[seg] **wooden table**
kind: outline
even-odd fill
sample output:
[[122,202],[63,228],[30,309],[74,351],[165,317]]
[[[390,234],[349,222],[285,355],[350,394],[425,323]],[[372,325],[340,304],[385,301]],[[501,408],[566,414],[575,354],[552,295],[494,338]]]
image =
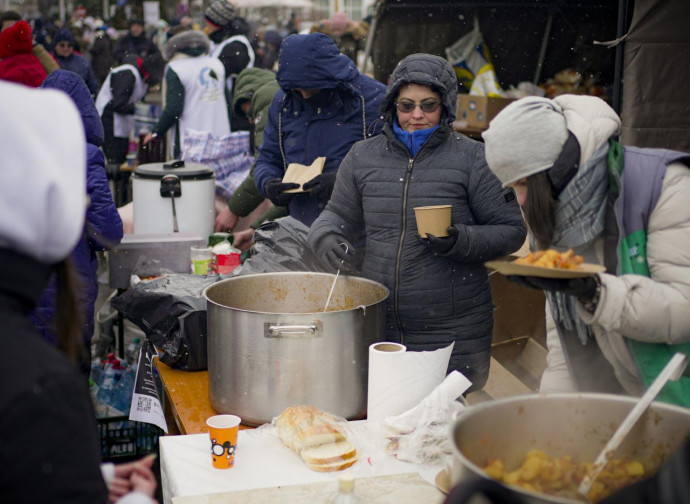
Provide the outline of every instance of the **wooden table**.
[[156,357],[155,361],[164,389],[163,403],[169,430],[169,434],[198,434],[208,432],[205,422],[207,418],[219,413],[211,405],[209,397],[209,386],[208,371],[184,371],[172,368],[162,363]]

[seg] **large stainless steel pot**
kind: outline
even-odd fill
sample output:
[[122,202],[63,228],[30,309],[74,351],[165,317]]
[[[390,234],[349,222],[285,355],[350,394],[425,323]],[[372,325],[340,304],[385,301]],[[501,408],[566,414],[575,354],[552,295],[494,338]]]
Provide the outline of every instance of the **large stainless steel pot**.
[[237,414],[245,423],[257,425],[268,422],[288,406],[307,403],[349,419],[362,418],[366,415],[368,361],[368,346],[383,339],[387,288],[375,281],[339,275],[328,312],[324,313],[323,309],[334,278],[332,274],[292,272],[257,274],[230,278],[211,285],[204,292],[208,308],[208,352],[209,392],[211,403],[218,412]]
[[[480,404],[469,408],[453,424],[451,432],[455,457],[451,473],[452,485],[472,476],[487,477],[481,468],[491,459],[502,458],[508,471],[516,468],[523,462],[528,449],[539,449],[554,457],[572,455],[575,460],[593,462],[603,447],[636,402],[636,398],[603,394],[548,394],[519,396]],[[679,448],[690,435],[690,410],[658,402],[654,402],[629,434],[614,456],[641,460],[648,472],[655,471],[667,457]],[[574,504],[582,501],[555,497],[511,487],[529,503],[542,504]]]

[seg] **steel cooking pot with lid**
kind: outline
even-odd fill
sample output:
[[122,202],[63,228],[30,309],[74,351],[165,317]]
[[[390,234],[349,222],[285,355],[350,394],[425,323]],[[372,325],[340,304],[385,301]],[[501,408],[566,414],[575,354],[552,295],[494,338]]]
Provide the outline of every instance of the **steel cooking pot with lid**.
[[138,166],[132,177],[134,216],[134,234],[192,232],[207,238],[213,231],[215,212],[214,202],[215,196],[215,180],[214,171],[205,165],[177,160],[164,163],[151,163]]
[[350,419],[363,418],[366,413],[369,345],[384,339],[385,301],[389,293],[386,287],[372,280],[339,275],[327,312],[322,312],[335,275],[323,273],[289,272],[256,274],[225,279],[206,288],[204,292],[207,303],[209,394],[212,406],[219,412],[237,414],[246,423],[256,425],[269,422],[289,405],[312,404],[331,413]]
[[[470,407],[455,420],[450,433],[454,456],[451,472],[451,481],[453,486],[468,478],[477,476],[488,477],[482,469],[490,459],[503,459],[507,471],[515,470],[522,464],[528,451],[534,449],[543,451],[553,458],[571,455],[577,462],[593,462],[606,443],[636,403],[637,398],[628,396],[590,393],[566,393],[517,396],[483,403]],[[659,402],[653,402],[614,454],[614,458],[638,459],[644,466],[647,474],[651,474],[690,437],[690,410],[680,407]],[[584,501],[571,498],[552,496],[511,486],[526,502],[534,504],[580,504]]]

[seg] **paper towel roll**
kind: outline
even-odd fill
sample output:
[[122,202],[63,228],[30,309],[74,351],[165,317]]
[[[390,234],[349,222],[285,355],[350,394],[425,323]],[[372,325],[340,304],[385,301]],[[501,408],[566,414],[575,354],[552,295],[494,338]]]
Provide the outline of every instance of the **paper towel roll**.
[[407,351],[405,346],[397,343],[382,342],[373,344],[369,347],[369,362],[367,419],[378,420],[403,413],[416,405],[428,395],[445,379],[447,369],[453,345],[434,351],[417,352]]

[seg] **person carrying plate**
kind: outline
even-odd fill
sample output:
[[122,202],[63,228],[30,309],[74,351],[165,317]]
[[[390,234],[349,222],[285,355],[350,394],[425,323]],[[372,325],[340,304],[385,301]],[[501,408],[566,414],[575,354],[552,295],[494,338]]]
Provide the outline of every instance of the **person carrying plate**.
[[[542,377],[540,391],[551,392],[579,391],[642,393],[676,351],[690,352],[690,205],[686,204],[690,188],[690,154],[668,150],[622,146],[614,138],[620,133],[621,121],[612,108],[597,97],[563,94],[553,100],[528,96],[502,109],[483,134],[488,165],[505,187],[513,187],[528,223],[532,248],[564,250],[571,248],[587,262],[606,266],[606,273],[571,280],[530,277],[508,277],[524,285],[547,291],[547,368]],[[658,398],[690,407],[690,378],[668,383]]]
[[[384,122],[382,134],[355,144],[341,164],[332,197],[325,209],[312,226],[308,240],[317,257],[335,272],[342,265],[350,270],[354,243],[357,257],[364,256],[361,274],[390,288],[386,309],[386,340],[404,344],[412,351],[433,350],[454,344],[448,370],[458,370],[473,383],[470,391],[482,389],[488,377],[493,323],[493,307],[490,283],[484,262],[516,251],[524,243],[526,231],[514,194],[502,188],[500,182],[489,170],[485,161],[483,145],[453,130],[457,100],[457,78],[450,63],[441,57],[428,54],[414,54],[403,59],[396,67],[381,106]],[[414,206],[452,205],[448,237],[419,237]],[[366,253],[354,242],[363,228],[366,232]],[[348,244],[348,254],[340,246]]]

